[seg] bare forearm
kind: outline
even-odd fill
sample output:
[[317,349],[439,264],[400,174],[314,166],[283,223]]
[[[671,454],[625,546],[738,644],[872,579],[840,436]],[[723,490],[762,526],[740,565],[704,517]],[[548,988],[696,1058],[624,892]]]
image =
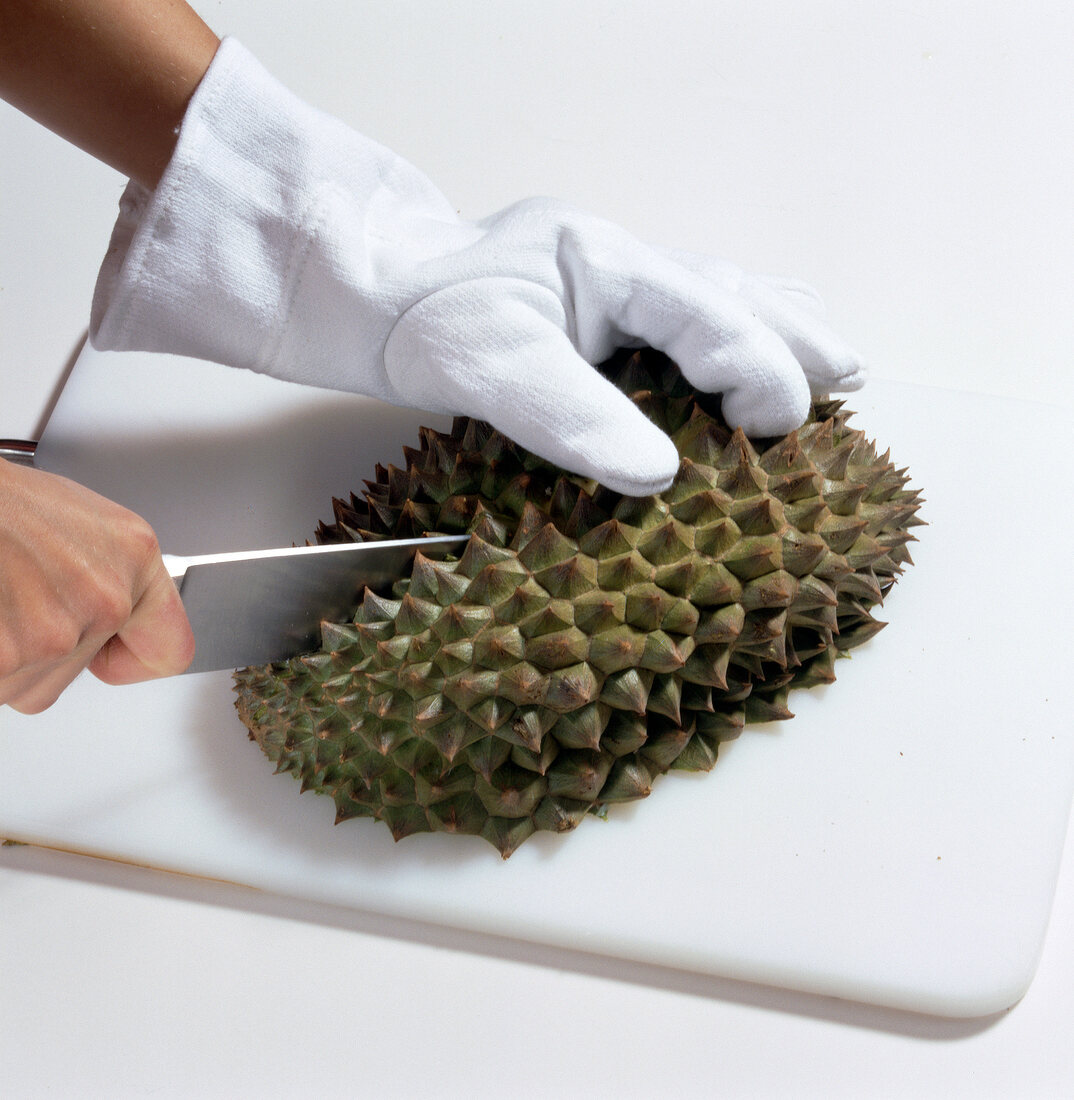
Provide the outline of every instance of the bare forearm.
[[0,5],[0,95],[25,113],[114,168],[150,187],[155,186],[174,148],[176,132],[190,98],[215,53],[219,40],[183,0],[4,0]]

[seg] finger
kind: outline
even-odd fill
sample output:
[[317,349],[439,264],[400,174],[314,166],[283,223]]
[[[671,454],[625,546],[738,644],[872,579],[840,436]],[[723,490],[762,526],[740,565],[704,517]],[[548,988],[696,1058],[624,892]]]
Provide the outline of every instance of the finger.
[[52,706],[60,696],[81,673],[92,656],[98,644],[91,641],[80,646],[67,657],[49,662],[42,662],[29,666],[6,678],[0,684],[0,703],[5,703],[18,712],[29,715],[40,713]]
[[84,668],[84,662],[67,662],[61,667],[43,673],[39,670],[34,675],[20,676],[18,682],[4,688],[4,702],[17,712],[28,715],[39,714],[51,707]]
[[660,248],[655,250],[665,258],[687,270],[703,278],[720,289],[733,293],[737,292],[745,275],[744,271],[737,265],[729,261],[702,253],[679,249]]
[[455,285],[424,299],[408,311],[393,330],[385,350],[385,364],[391,381],[407,402],[422,398],[424,408],[435,394],[444,411],[463,412],[489,421],[516,443],[558,465],[629,495],[647,495],[670,485],[678,468],[678,454],[672,442],[616,387],[582,359],[567,336],[563,306],[555,294],[528,281],[492,277]]
[[[738,293],[748,276],[740,267],[728,261],[700,253],[676,249],[659,249],[662,255],[726,291]],[[824,317],[826,310],[820,295],[812,286],[797,278],[780,275],[759,275],[751,277],[769,286],[794,302],[801,308],[820,318]]]
[[616,267],[607,262],[588,272],[591,279],[577,278],[577,328],[583,357],[596,361],[607,352],[608,332],[640,340],[667,353],[678,364],[685,377],[702,391],[722,393],[722,408],[728,423],[754,436],[780,435],[803,424],[808,411],[810,392],[803,369],[787,344],[737,292],[732,292],[650,250],[631,246],[628,241],[615,255]]
[[[746,276],[733,265],[693,253],[650,250],[624,233],[602,251],[579,249],[575,258],[580,269],[573,281],[581,304],[578,312],[583,354],[591,358],[585,346],[585,317],[600,318],[602,308],[619,330],[669,353],[692,383],[711,392],[721,392],[725,419],[752,435],[779,435],[802,424],[812,395],[859,388],[866,378],[863,360],[818,319],[819,295],[795,279]],[[592,351],[597,354],[610,350],[594,342]]]
[[753,277],[782,294],[801,308],[819,319],[826,317],[826,307],[822,298],[817,290],[809,284],[792,277],[773,275],[761,275]]
[[158,556],[154,564],[147,584],[125,625],[104,644],[89,663],[89,670],[104,682],[115,685],[133,683],[182,673],[189,665],[194,657],[194,641],[191,628],[175,585]]
[[858,389],[864,384],[867,371],[862,358],[813,313],[764,280],[748,277],[743,282],[740,292],[745,301],[754,307],[759,318],[782,338],[802,367],[813,395]]

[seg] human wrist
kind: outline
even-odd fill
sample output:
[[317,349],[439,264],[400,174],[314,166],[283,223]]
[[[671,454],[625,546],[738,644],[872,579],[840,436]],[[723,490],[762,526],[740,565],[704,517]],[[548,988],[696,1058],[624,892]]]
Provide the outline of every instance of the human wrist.
[[125,0],[8,0],[0,6],[0,95],[35,120],[111,166],[150,187],[154,186],[174,147],[176,129],[189,100],[213,56],[219,40],[194,11],[180,0],[153,4],[132,4]]
[[[94,296],[89,335],[97,347],[110,350],[154,350],[193,356],[319,385],[338,384],[340,319],[353,311],[331,300],[331,286],[310,293],[308,268],[333,262],[320,254],[307,266],[310,254],[335,247],[335,240],[315,240],[326,204],[358,212],[368,204],[379,177],[376,167],[395,156],[299,99],[275,79],[233,38],[225,38],[188,109],[172,159],[153,192],[133,181],[126,190]],[[379,396],[389,396],[372,376],[353,388]],[[306,310],[296,322],[292,307],[299,296]]]

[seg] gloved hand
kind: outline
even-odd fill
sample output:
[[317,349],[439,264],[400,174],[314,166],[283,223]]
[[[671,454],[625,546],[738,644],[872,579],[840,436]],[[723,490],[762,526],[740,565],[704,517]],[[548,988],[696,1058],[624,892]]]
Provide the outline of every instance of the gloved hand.
[[154,193],[132,183],[127,189],[94,299],[90,337],[98,348],[154,350],[191,355],[311,385],[363,393],[392,403],[485,419],[527,449],[627,494],[644,495],[669,485],[678,465],[671,441],[592,367],[619,346],[647,344],[667,352],[696,387],[721,393],[725,417],[753,435],[778,435],[803,423],[812,394],[859,388],[864,379],[862,363],[818,318],[816,295],[798,283],[752,277],[729,264],[696,255],[652,249],[616,226],[551,199],[528,199],[478,223],[464,221],[425,176],[395,154],[300,101],[274,80],[236,40],[225,39],[188,108],[172,160]]

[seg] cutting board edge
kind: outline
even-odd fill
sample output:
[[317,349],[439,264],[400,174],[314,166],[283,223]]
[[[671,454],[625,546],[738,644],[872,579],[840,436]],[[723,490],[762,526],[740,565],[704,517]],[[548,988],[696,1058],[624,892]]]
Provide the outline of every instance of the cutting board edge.
[[[612,949],[575,942],[540,925],[520,926],[510,933],[493,922],[433,914],[419,906],[389,904],[375,909],[326,893],[288,891],[275,884],[261,884],[149,862],[94,848],[52,842],[30,831],[4,829],[0,845],[53,853],[177,880],[201,888],[235,890],[247,900],[245,906],[232,899],[232,908],[253,908],[248,899],[267,898],[304,911],[306,918],[330,920],[332,914],[342,912],[376,926],[362,931],[386,937],[416,939],[425,943],[445,940],[445,932],[466,938],[468,951],[526,959],[535,945],[556,955],[546,963],[584,972],[592,969],[592,960],[599,960],[607,967],[620,962],[647,974],[686,975],[722,983],[759,987],[773,992],[835,1000],[849,1004],[955,1020],[979,1020],[1009,1011],[1026,995],[1038,971],[1047,930],[1047,920],[1029,958],[1021,958],[1006,971],[942,994],[912,986],[900,987],[856,977],[833,978],[788,967],[745,963],[731,956],[697,956],[646,940]],[[387,923],[403,922],[407,928],[390,930]],[[617,970],[613,976],[630,980],[631,975]],[[203,896],[200,900],[217,902],[221,899]],[[715,989],[706,994],[719,998],[721,993]]]

